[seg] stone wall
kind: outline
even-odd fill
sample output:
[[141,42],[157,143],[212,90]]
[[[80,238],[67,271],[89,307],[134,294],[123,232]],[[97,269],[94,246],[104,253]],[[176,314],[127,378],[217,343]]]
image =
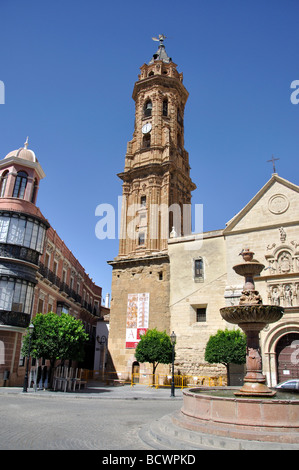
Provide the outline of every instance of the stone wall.
[[[165,330],[169,335],[170,329],[169,304],[169,264],[168,255],[161,256],[154,256],[140,259],[120,260],[113,262],[112,285],[112,294],[110,312],[110,330],[108,347],[112,362],[109,369],[119,372],[131,373],[133,362],[136,360],[134,355],[135,349],[130,349],[126,348],[126,332],[127,312],[128,294],[141,293],[149,293],[149,329],[157,328],[160,332]],[[144,371],[151,374],[151,366],[145,364],[141,366],[140,372]]]

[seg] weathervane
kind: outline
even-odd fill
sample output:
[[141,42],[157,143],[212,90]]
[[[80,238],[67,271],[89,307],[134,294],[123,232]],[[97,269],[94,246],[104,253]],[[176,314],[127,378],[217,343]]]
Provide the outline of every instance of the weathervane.
[[272,158],[266,162],[272,162],[273,166],[273,173],[276,173],[275,161],[279,160],[279,158],[274,158],[274,155],[272,155]]
[[162,34],[161,35],[160,33],[158,38],[154,37],[152,37],[153,42],[154,41],[158,41],[156,42],[160,41],[160,46],[162,46],[164,41],[166,38],[166,36]]

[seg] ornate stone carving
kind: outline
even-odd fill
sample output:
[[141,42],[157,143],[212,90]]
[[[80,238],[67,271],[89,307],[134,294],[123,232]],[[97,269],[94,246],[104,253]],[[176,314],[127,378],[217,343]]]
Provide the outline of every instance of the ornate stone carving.
[[276,305],[286,307],[293,307],[299,305],[298,301],[299,301],[298,297],[299,289],[299,280],[291,282],[285,281],[269,283],[268,288],[268,297],[270,305]]
[[283,273],[288,273],[292,271],[293,269],[292,257],[290,253],[287,251],[282,251],[279,255],[277,259],[278,269],[279,272],[285,274]]
[[299,253],[297,249],[299,245],[299,243],[294,240],[291,241],[289,245],[287,242],[287,235],[286,230],[282,227],[279,228],[280,238],[280,243],[278,246],[274,241],[272,244],[268,244],[266,248],[267,252],[265,256],[269,263],[267,268],[270,275],[287,274],[295,273],[299,271]]
[[286,196],[282,194],[278,194],[274,195],[269,199],[268,206],[270,212],[276,215],[284,213],[288,209],[289,205],[289,202]]

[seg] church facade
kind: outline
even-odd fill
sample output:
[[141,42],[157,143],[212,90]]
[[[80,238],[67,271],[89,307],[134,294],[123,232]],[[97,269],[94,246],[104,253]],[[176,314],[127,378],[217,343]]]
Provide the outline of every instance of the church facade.
[[195,375],[221,375],[225,373],[223,366],[206,364],[204,360],[205,346],[211,334],[215,334],[218,329],[234,328],[222,319],[219,311],[222,306],[238,304],[244,282],[231,268],[240,261],[239,253],[248,246],[265,268],[256,281],[256,287],[263,299],[264,304],[279,304],[285,308],[285,314],[279,322],[264,329],[261,335],[264,372],[270,385],[299,375],[299,187],[274,173],[271,178],[249,203],[221,230],[198,234],[191,234],[191,193],[196,187],[190,177],[189,155],[184,146],[184,109],[189,94],[183,84],[183,77],[166,52],[162,34],[158,51],[148,63],[143,65],[133,91],[135,106],[135,127],[132,141],[128,141],[124,171],[118,175],[123,183],[121,230],[118,256],[108,263],[113,267],[110,320],[109,347],[113,371],[129,375],[134,371],[151,373],[149,365],[136,363],[134,353],[141,334],[149,328],[156,328],[169,334],[174,331],[177,337],[175,367],[177,373]]
[[265,305],[279,305],[284,307],[284,314],[281,320],[264,328],[260,337],[263,362],[263,371],[270,386],[289,379],[299,377],[299,215],[299,187],[282,178],[274,173],[271,178],[246,206],[221,230],[204,233],[201,240],[194,236],[169,239],[170,277],[170,305],[171,329],[177,334],[176,355],[176,364],[182,373],[193,375],[216,375],[221,373],[221,366],[206,364],[204,360],[205,346],[211,334],[215,334],[218,329],[235,328],[223,320],[219,312],[220,307],[238,305],[245,279],[236,274],[232,268],[241,262],[240,254],[246,247],[255,252],[254,257],[265,266],[259,277],[255,277],[255,284]]

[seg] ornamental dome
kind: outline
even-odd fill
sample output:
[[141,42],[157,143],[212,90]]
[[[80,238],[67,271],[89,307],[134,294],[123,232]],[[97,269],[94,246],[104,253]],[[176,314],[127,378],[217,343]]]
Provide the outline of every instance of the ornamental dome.
[[8,153],[5,157],[5,158],[16,157],[35,163],[38,162],[38,161],[35,154],[32,150],[28,149],[28,136],[25,143],[24,142],[24,147],[17,149],[19,150],[14,150]]

